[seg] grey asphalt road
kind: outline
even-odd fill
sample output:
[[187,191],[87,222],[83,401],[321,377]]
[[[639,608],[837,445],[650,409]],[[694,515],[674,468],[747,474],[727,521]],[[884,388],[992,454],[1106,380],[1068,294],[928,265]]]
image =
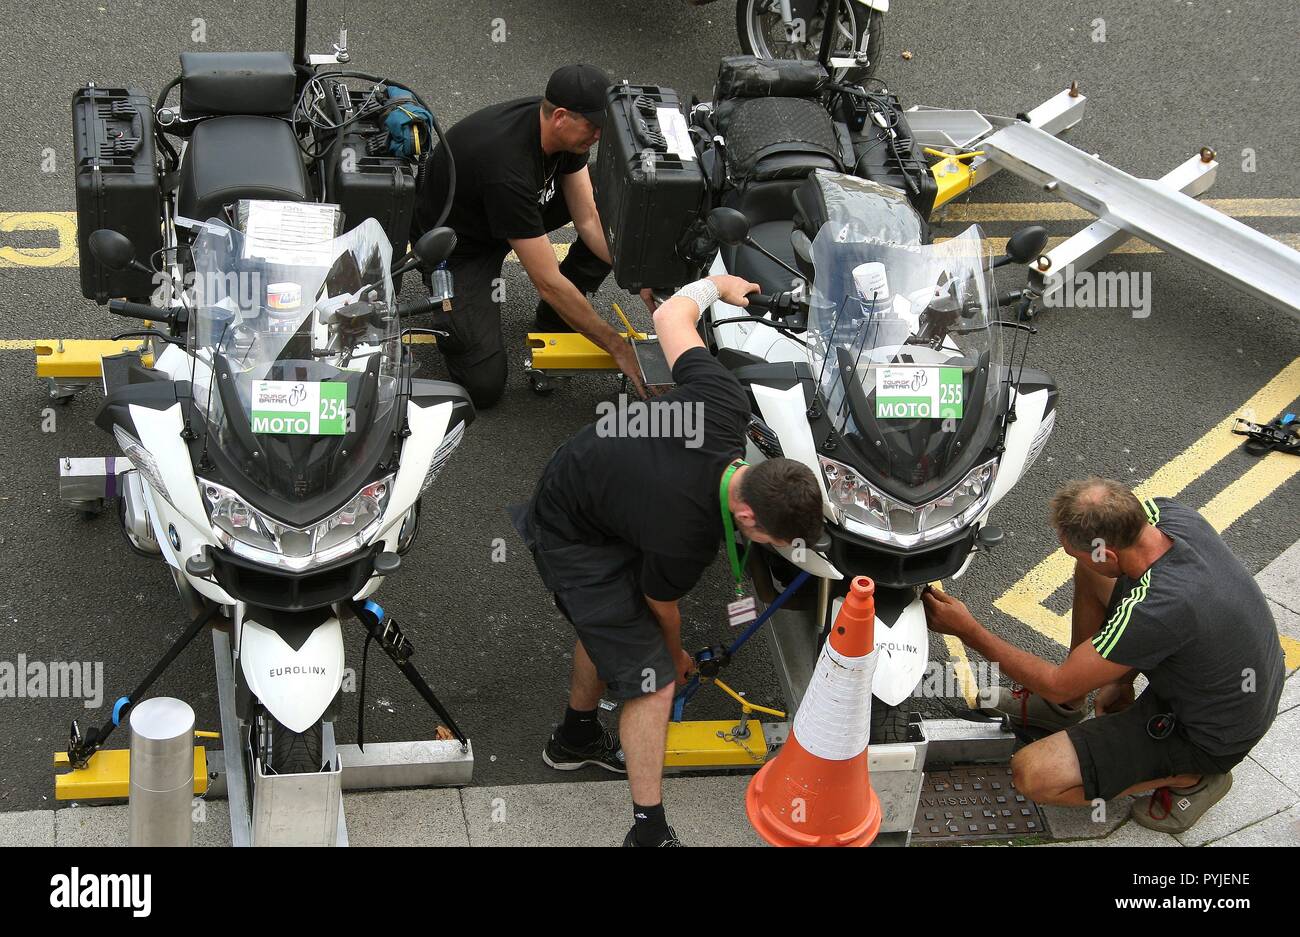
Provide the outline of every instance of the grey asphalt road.
[[[1069,139],[1138,175],[1159,176],[1207,143],[1223,156],[1214,198],[1293,198],[1300,189],[1294,62],[1300,7],[1257,0],[1041,2],[897,0],[888,16],[882,77],[907,101],[1015,114],[1077,80],[1090,97],[1088,115]],[[550,452],[619,389],[610,376],[575,380],[545,400],[530,393],[517,360],[505,401],[478,419],[426,502],[420,542],[383,594],[384,604],[408,629],[424,672],[475,740],[478,785],[555,780],[538,756],[551,725],[563,712],[571,641],[506,520],[504,505],[525,498]],[[1054,374],[1062,390],[1058,426],[1044,456],[997,513],[1008,540],[954,588],[1005,637],[1052,656],[1062,649],[991,607],[994,600],[1056,547],[1044,520],[1046,499],[1060,482],[1089,471],[1142,481],[1227,416],[1300,354],[1300,325],[1172,257],[1147,253],[1111,257],[1102,268],[1151,273],[1153,312],[1144,320],[1118,309],[1057,311],[1044,316],[1028,360]],[[128,690],[184,624],[165,570],[128,552],[112,517],[85,521],[56,502],[56,456],[108,454],[113,442],[92,425],[100,399],[93,390],[57,412],[55,432],[42,432],[43,389],[33,378],[31,352],[4,350],[0,360],[0,660],[103,662],[107,702]],[[617,77],[708,95],[718,57],[737,51],[731,0],[696,8],[675,0],[485,0],[344,3],[315,4],[312,47],[324,49],[345,9],[356,66],[413,83],[447,123],[496,100],[540,92],[552,68],[570,61],[593,61]],[[74,205],[68,101],[81,82],[142,86],[154,95],[177,71],[177,53],[189,48],[289,48],[292,6],[289,2],[47,3],[38,8],[2,0],[8,47],[0,66],[7,101],[0,145],[0,211],[70,211]],[[51,752],[65,747],[69,719],[98,722],[104,715],[72,699],[0,699],[0,811],[51,804]],[[79,295],[75,268],[0,267],[0,339],[107,336],[120,324]],[[1225,537],[1253,574],[1300,537],[1299,482],[1294,476],[1229,528]],[[429,738],[432,719],[414,694],[378,656],[370,672],[367,727],[371,739]],[[192,702],[202,727],[217,724],[210,643],[202,639],[184,653],[154,689]],[[686,604],[688,644],[722,641],[725,569],[720,561]],[[760,702],[781,702],[765,646],[757,641],[734,663],[730,681]],[[518,268],[508,271],[506,341],[519,351],[535,297]],[[1201,506],[1255,463],[1237,452],[1189,486],[1182,497]],[[975,191],[975,202],[1039,201],[1048,197],[1006,174]],[[1300,217],[1257,217],[1247,221],[1275,235],[1300,231]],[[722,719],[734,710],[706,692],[694,715]],[[338,731],[345,742],[355,733],[356,695],[347,700]],[[40,246],[39,233],[0,233],[0,245]],[[611,283],[599,299],[637,307]],[[506,563],[491,562],[497,537],[507,543]],[[490,41],[497,18],[505,22],[506,43]],[[56,172],[42,171],[46,147],[56,154]],[[446,375],[430,351],[424,374]],[[988,232],[1005,237],[1016,224],[999,221]],[[1068,234],[1081,224],[1053,222],[1053,234]],[[354,634],[348,658],[357,665],[361,641]],[[1249,149],[1256,171],[1241,171]],[[191,40],[202,25],[206,46]]]

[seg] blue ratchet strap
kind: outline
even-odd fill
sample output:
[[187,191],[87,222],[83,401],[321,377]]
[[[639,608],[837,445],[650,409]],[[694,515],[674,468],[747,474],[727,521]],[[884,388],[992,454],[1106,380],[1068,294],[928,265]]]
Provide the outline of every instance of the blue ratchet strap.
[[124,708],[131,705],[130,697],[124,696],[116,701],[113,708],[112,719],[114,726],[120,726],[120,721],[121,713]]
[[[801,570],[799,574],[791,583],[726,649],[725,653],[729,656],[734,655],[801,586],[809,579],[811,574],[805,570]],[[681,721],[685,704],[693,698],[701,685],[697,674],[676,694],[673,702],[672,721]]]

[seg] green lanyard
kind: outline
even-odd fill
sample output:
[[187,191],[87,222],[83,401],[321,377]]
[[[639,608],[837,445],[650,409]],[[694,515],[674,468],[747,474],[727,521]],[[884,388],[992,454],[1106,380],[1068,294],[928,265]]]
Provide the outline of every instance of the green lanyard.
[[729,484],[736,471],[747,464],[743,459],[737,459],[730,464],[725,472],[720,485],[720,501],[726,546],[735,584],[735,591],[738,598],[744,594],[743,585],[744,571],[752,544],[748,542],[743,560],[739,557],[735,539],[735,531],[729,504]]

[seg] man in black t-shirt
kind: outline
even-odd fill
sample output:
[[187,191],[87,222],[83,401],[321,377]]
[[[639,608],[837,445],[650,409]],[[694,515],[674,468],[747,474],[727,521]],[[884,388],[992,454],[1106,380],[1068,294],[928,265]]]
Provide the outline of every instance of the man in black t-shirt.
[[[507,378],[507,358],[502,340],[500,310],[504,295],[501,264],[513,249],[541,297],[534,324],[541,331],[579,331],[612,355],[622,370],[639,385],[639,370],[629,346],[595,311],[586,297],[597,290],[611,269],[611,261],[594,200],[586,156],[600,136],[609,81],[603,72],[591,65],[569,65],[552,73],[544,98],[531,97],[489,106],[462,119],[446,133],[456,172],[454,199],[445,223],[457,233],[458,243],[448,263],[454,290],[451,312],[435,312],[432,325],[451,334],[437,343],[453,379],[467,388],[477,408],[491,407],[500,399]],[[445,204],[448,176],[445,147],[436,149],[422,178],[413,234],[435,227]],[[572,222],[579,235],[560,264],[547,234]]]
[[[654,312],[655,327],[676,386],[661,398],[624,404],[645,409],[642,427],[671,423],[654,415],[691,413],[703,431],[670,435],[632,432],[632,413],[622,433],[601,422],[587,426],[554,453],[529,504],[512,510],[516,527],[533,553],[540,577],[577,633],[568,711],[542,753],[547,764],[565,771],[592,764],[628,774],[636,820],[623,845],[680,845],[667,824],[660,796],[667,726],[675,688],[695,666],[682,646],[679,602],[715,558],[727,523],[754,543],[815,543],[822,529],[822,490],[807,465],[779,457],[749,467],[742,462],[750,411],[748,397],[738,380],[705,349],[695,326],[702,310],[720,298],[740,307],[758,286],[733,276],[719,276],[689,284]],[[598,703],[605,694],[623,701],[619,736],[602,728],[597,718]]]
[[[1166,498],[1140,500],[1119,481],[1093,478],[1065,485],[1052,500],[1052,519],[1064,551],[1075,559],[1072,649],[1062,665],[1054,665],[995,637],[975,621],[962,603],[941,593],[927,592],[924,598],[930,629],[957,636],[1022,686],[1016,691],[1001,690],[988,709],[1037,727],[1061,730],[1022,749],[1012,761],[1014,783],[1023,794],[1041,803],[1082,806],[1099,799],[1152,791],[1134,804],[1133,817],[1141,826],[1173,834],[1186,831],[1231,788],[1231,771],[1269,729],[1275,717],[1286,673],[1276,624],[1257,582],[1198,512]],[[1084,720],[1087,693],[1094,689],[1097,719]],[[1144,673],[1149,684],[1135,702],[1134,679]]]

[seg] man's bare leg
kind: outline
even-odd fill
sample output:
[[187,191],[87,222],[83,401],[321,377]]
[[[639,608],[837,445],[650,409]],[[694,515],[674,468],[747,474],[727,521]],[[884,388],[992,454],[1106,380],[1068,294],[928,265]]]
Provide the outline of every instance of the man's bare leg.
[[[1116,580],[1101,576],[1077,560],[1073,580],[1074,599],[1071,615],[1071,649],[1092,638],[1101,628]],[[1080,708],[1086,705],[1087,694],[1065,703],[1072,708]]]
[[629,784],[634,803],[648,806],[661,803],[662,797],[662,777],[667,728],[676,684],[671,683],[656,692],[625,701],[622,706],[619,725]]
[[[1037,803],[1066,806],[1088,806],[1092,802],[1085,798],[1080,767],[1076,751],[1066,732],[1061,731],[1031,744],[1020,750],[1012,759],[1013,781],[1018,791]],[[1140,793],[1164,786],[1177,787],[1188,787],[1200,782],[1200,775],[1181,775],[1172,777],[1140,782],[1123,791],[1123,795]]]
[[569,703],[572,709],[582,712],[592,711],[597,708],[605,690],[605,683],[600,680],[595,667],[580,640],[575,642]]

